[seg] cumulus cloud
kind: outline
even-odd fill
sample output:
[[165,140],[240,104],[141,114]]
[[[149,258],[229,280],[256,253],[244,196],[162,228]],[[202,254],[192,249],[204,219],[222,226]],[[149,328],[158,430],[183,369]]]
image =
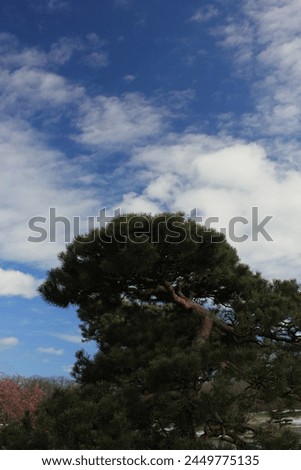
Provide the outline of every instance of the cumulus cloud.
[[[28,115],[37,110],[42,110],[46,105],[49,109],[75,102],[83,95],[83,88],[71,85],[63,77],[51,72],[44,70],[38,70],[33,68],[23,67],[12,72],[8,72],[0,74],[0,82],[4,95],[2,100],[1,107],[5,108],[9,111],[14,109],[18,104],[21,108],[19,112],[21,116]],[[28,105],[24,108],[24,104]]]
[[[95,191],[85,182],[93,180],[94,176],[87,171],[80,160],[70,160],[67,155],[52,147],[50,120],[59,121],[66,110],[76,109],[86,97],[86,90],[67,80],[62,76],[47,69],[47,59],[45,54],[37,49],[23,47],[13,35],[1,34],[0,39],[0,61],[3,65],[0,74],[1,101],[0,106],[3,118],[0,122],[0,147],[1,169],[0,178],[1,218],[0,257],[5,260],[27,263],[35,263],[40,267],[49,267],[55,262],[58,251],[63,249],[67,240],[63,224],[56,224],[57,234],[56,243],[50,242],[49,237],[50,226],[49,213],[50,206],[56,208],[57,215],[66,217],[72,223],[74,216],[80,217],[86,229],[85,217],[96,215],[102,198],[95,199]],[[44,243],[29,243],[27,238],[34,235],[28,225],[29,221],[35,216],[44,218],[47,237]],[[30,279],[24,273],[23,283],[28,282],[20,294],[31,295]],[[36,129],[37,120],[43,127],[43,119],[47,124],[47,134]],[[1,292],[10,292],[6,283]],[[61,52],[61,61],[67,60],[64,56],[67,52]],[[60,44],[61,48],[69,46],[66,41]],[[57,47],[56,50],[57,56],[56,60],[60,61]],[[71,229],[69,237],[73,238],[74,233]],[[12,294],[16,293],[12,286]]]
[[[55,208],[58,216],[64,216],[71,221],[75,215],[84,218],[86,214],[93,215],[96,210],[96,203],[93,197],[93,192],[84,186],[79,193],[78,177],[83,175],[82,167],[76,165],[70,166],[67,159],[60,153],[47,147],[39,134],[23,122],[13,121],[0,122],[0,153],[2,164],[0,179],[0,199],[6,203],[1,205],[0,211],[1,219],[0,254],[2,259],[27,263],[34,262],[43,267],[48,266],[55,261],[57,252],[65,246],[65,236],[57,236],[57,244],[49,241],[49,208],[50,204]],[[36,216],[44,217],[46,221],[43,225],[48,234],[45,243],[28,242],[28,237],[35,237],[38,233],[33,233],[29,226],[29,220]],[[57,234],[64,235],[64,225],[56,223]]]
[[[270,277],[299,276],[300,260],[298,256],[301,225],[298,215],[301,211],[301,176],[298,171],[288,170],[268,158],[264,148],[260,145],[230,138],[209,136],[196,134],[189,134],[185,136],[171,136],[170,141],[160,145],[152,145],[138,150],[132,160],[138,174],[140,169],[145,174],[145,169],[149,169],[148,180],[141,195],[131,192],[124,195],[121,205],[123,211],[143,211],[157,213],[165,210],[184,211],[188,216],[194,208],[204,221],[210,217],[217,217],[219,221],[212,225],[219,230],[225,229],[228,241],[236,247],[243,260]],[[272,216],[265,228],[272,241],[268,241],[261,233],[256,234],[256,228],[267,216]],[[237,223],[232,241],[230,220],[234,217],[244,217],[247,223]],[[248,238],[243,243],[235,241],[235,237],[241,237],[244,233]]]
[[37,288],[40,282],[40,281],[35,279],[32,275],[26,274],[22,272],[14,270],[5,270],[0,267],[0,296],[21,296],[29,299],[35,297],[37,294]]
[[53,355],[60,356],[64,354],[64,350],[62,349],[57,349],[53,347],[41,347],[37,349],[39,351],[37,352]]
[[[68,121],[69,131],[62,136],[67,142],[71,135],[72,126],[77,135],[73,138],[86,146],[88,152],[93,151],[98,158],[111,151],[130,148],[138,142],[142,142],[161,133],[165,125],[166,109],[156,105],[142,95],[133,93],[122,96],[89,96],[86,89],[68,80],[58,73],[49,70],[49,55],[35,48],[25,49],[13,35],[1,35],[0,40],[0,61],[3,65],[0,75],[0,108],[4,117],[0,122],[0,155],[2,163],[0,177],[0,197],[3,202],[0,209],[1,220],[0,257],[5,260],[26,263],[36,263],[39,268],[48,268],[56,262],[57,254],[76,233],[73,224],[76,216],[80,221],[80,231],[88,231],[87,217],[96,216],[110,196],[104,178],[102,187],[93,185],[95,178],[92,156],[70,157],[52,146],[51,139],[57,137],[57,124]],[[63,63],[69,58],[71,43],[65,38],[50,49],[51,61]],[[54,227],[56,233],[55,242],[49,238],[51,226],[50,207],[55,208],[57,217],[65,217],[66,224],[57,220]],[[96,50],[103,45],[99,37],[91,33],[85,40]],[[29,226],[36,216],[44,221],[38,224]],[[37,226],[46,234],[46,238],[39,237]],[[105,192],[106,201],[101,200]],[[86,164],[87,158],[92,166]],[[73,121],[69,118],[72,111]],[[37,122],[39,128],[46,131],[37,130]]]
[[[297,2],[269,0],[262,3],[247,1],[243,3],[243,16],[226,18],[224,26],[217,31],[219,45],[230,50],[235,67],[240,63],[249,74],[255,69],[257,73],[254,88],[254,111],[241,117],[244,138],[238,139],[225,134],[225,126],[221,135],[211,136],[198,133],[168,134],[170,113],[167,108],[177,109],[170,96],[163,107],[139,93],[128,93],[121,96],[90,95],[85,88],[68,80],[50,68],[49,63],[64,64],[77,50],[86,54],[101,53],[103,45],[94,33],[74,47],[67,38],[58,41],[47,53],[37,48],[25,48],[11,35],[0,35],[0,82],[2,93],[0,105],[5,117],[0,123],[0,153],[2,164],[0,178],[1,218],[0,256],[4,259],[37,264],[44,267],[53,265],[57,252],[65,246],[64,239],[59,243],[28,243],[28,220],[34,216],[45,216],[44,228],[49,230],[49,200],[59,215],[71,220],[76,215],[96,215],[98,210],[107,204],[100,196],[106,192],[106,200],[116,198],[117,192],[125,191],[119,202],[123,211],[156,213],[165,210],[182,210],[186,213],[195,208],[205,218],[213,216],[220,218],[216,228],[229,228],[229,220],[236,216],[252,219],[252,207],[258,207],[259,221],[266,216],[274,216],[266,227],[274,241],[269,242],[260,236],[258,242],[252,240],[251,223],[236,225],[236,235],[246,232],[249,240],[235,244],[243,260],[266,275],[284,277],[299,276],[300,260],[297,254],[300,236],[300,175],[296,169],[301,150],[296,133],[300,122],[301,72],[297,58],[301,50],[300,37],[295,20],[290,16],[296,9]],[[55,121],[67,116],[72,139],[94,155],[85,155],[74,160],[52,147],[47,134],[33,128],[34,119],[46,119],[45,110]],[[94,174],[86,170],[95,155],[98,162],[106,156],[118,151],[131,156],[129,163],[124,155],[123,168],[115,169],[114,177],[123,178],[123,185],[118,184],[111,188],[104,174],[102,181],[105,191],[93,188]],[[294,39],[286,25],[281,28],[280,39],[276,36],[281,13],[295,32]],[[176,95],[178,106],[183,106],[183,100],[193,99],[192,90]],[[203,21],[201,15],[212,15],[214,10],[199,10],[199,22]],[[283,156],[283,163],[273,157]]]
[[0,338],[0,351],[1,351],[12,348],[18,346],[19,342],[18,338],[14,337],[3,337],[5,338]]
[[18,39],[14,34],[0,32],[0,64],[4,67],[8,67],[12,69],[15,69],[26,65],[28,67],[44,67],[47,63],[47,54],[39,48],[35,47],[27,47],[21,45]]
[[82,97],[84,93],[84,88],[71,83],[62,76],[50,69],[54,63],[62,65],[67,61],[79,45],[72,45],[68,38],[63,38],[53,45],[49,53],[34,47],[28,48],[20,44],[14,35],[7,34],[0,34],[0,63],[1,67],[0,76],[0,95],[1,99],[0,110],[15,119],[19,117],[27,120],[34,117],[37,112],[42,116],[47,106],[47,114],[58,115],[62,113],[62,106],[76,104]]

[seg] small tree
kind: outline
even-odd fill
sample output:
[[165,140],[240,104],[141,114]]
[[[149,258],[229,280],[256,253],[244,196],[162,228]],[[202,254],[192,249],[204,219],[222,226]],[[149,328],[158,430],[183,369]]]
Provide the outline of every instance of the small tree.
[[10,378],[4,378],[0,380],[0,423],[3,425],[15,420],[20,420],[26,412],[31,415],[34,413],[38,406],[44,398],[45,394],[37,384],[30,386],[18,384],[17,381]]
[[46,301],[61,307],[76,305],[84,339],[97,341],[98,351],[92,359],[82,351],[78,352],[73,374],[83,386],[95,386],[94,398],[97,408],[94,421],[94,445],[121,448],[200,448],[213,445],[215,437],[238,448],[263,447],[289,448],[299,446],[293,435],[286,435],[252,424],[250,412],[300,407],[301,393],[300,333],[301,319],[301,297],[296,280],[268,281],[240,261],[235,250],[226,242],[224,235],[201,226],[179,214],[163,214],[159,216],[129,214],[114,219],[107,227],[76,238],[59,257],[61,265],[51,270],[39,290]]

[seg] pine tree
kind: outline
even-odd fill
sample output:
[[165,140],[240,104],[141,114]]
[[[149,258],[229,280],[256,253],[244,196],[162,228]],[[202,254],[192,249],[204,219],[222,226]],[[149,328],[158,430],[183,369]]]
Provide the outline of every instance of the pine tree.
[[73,373],[81,386],[78,392],[83,402],[94,403],[89,442],[97,448],[191,449],[227,445],[233,448],[298,448],[298,440],[294,434],[285,432],[275,423],[269,427],[256,423],[252,413],[264,411],[272,416],[273,410],[281,411],[300,407],[301,393],[300,335],[301,317],[301,297],[296,280],[268,281],[240,261],[236,252],[227,242],[223,234],[205,228],[179,214],[166,214],[157,216],[130,214],[116,218],[106,227],[76,238],[59,256],[60,266],[51,270],[39,290],[46,302],[62,307],[76,305],[84,340],[96,341],[99,350],[92,359],[79,350]]

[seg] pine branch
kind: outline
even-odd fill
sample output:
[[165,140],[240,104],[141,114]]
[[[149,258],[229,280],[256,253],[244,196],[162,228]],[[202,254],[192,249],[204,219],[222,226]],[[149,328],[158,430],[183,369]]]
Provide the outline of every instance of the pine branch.
[[170,294],[173,301],[179,305],[180,305],[186,310],[193,310],[201,316],[202,320],[202,330],[200,334],[200,338],[203,343],[208,340],[211,334],[213,326],[214,326],[225,333],[233,335],[235,334],[232,326],[226,324],[214,316],[212,314],[210,311],[200,304],[195,302],[184,295],[182,291],[180,282],[177,285],[176,291],[171,284],[166,281],[164,283],[165,288]]

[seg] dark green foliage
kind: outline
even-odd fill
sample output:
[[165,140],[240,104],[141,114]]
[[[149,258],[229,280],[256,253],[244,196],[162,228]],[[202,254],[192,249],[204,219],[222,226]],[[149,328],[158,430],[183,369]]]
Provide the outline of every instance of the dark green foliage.
[[[239,261],[236,251],[226,242],[224,236],[199,226],[194,221],[186,221],[181,214],[164,214],[156,216],[130,214],[116,219],[106,228],[76,238],[59,257],[62,265],[50,271],[40,290],[45,300],[60,307],[76,304],[84,339],[97,341],[98,351],[94,357],[87,357],[83,351],[78,352],[73,372],[79,387],[59,391],[43,405],[38,414],[30,442],[56,449],[192,449],[213,448],[217,445],[230,446],[240,449],[255,448],[299,448],[298,440],[293,433],[279,429],[272,434],[260,423],[253,422],[255,412],[300,408],[301,392],[300,339],[301,313],[301,296],[296,281],[267,281]],[[42,429],[47,429],[46,443],[39,444]]]

